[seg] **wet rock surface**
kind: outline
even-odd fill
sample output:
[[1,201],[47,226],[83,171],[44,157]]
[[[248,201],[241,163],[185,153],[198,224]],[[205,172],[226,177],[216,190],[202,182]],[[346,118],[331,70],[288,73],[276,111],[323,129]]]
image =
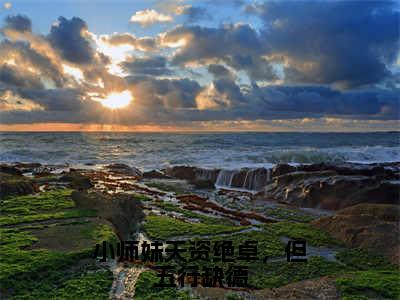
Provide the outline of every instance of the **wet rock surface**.
[[216,169],[205,169],[189,166],[174,166],[176,167],[169,168],[165,170],[165,174],[173,178],[182,179],[186,180],[191,183],[200,188],[214,188],[214,184],[216,183],[220,170]]
[[116,164],[111,164],[104,167],[105,170],[111,173],[122,175],[134,176],[138,178],[142,177],[142,172],[138,169],[134,167],[129,166],[125,164],[114,163]]
[[90,188],[94,186],[93,185],[89,177],[82,174],[76,171],[72,171],[63,175],[58,179],[63,182],[68,182],[70,187],[74,189],[81,190],[85,190]]
[[301,207],[316,207],[324,209],[336,210],[361,203],[377,203],[396,204],[400,196],[398,184],[385,181],[375,177],[370,177],[359,175],[352,175],[346,176],[342,175],[338,175],[333,171],[319,171],[315,172],[297,172],[284,175],[275,178],[274,183],[266,188],[266,195],[282,202]]
[[152,179],[157,178],[161,179],[165,179],[172,178],[166,175],[162,172],[157,170],[151,170],[153,171],[144,172],[143,174],[143,178]]

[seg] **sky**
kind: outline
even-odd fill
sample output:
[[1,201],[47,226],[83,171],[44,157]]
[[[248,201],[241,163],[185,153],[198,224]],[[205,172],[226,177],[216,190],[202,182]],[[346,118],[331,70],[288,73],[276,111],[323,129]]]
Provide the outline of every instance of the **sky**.
[[326,1],[178,0],[116,1],[72,0],[66,1],[0,0],[0,130],[23,131],[194,131],[386,131],[399,129],[400,105],[400,75],[399,2],[383,1]]

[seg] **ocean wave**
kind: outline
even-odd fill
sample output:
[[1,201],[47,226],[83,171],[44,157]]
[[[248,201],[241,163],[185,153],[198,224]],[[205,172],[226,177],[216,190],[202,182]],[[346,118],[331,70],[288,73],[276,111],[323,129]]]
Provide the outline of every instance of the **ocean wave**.
[[163,168],[175,165],[191,165],[200,167],[213,168],[236,169],[242,167],[270,167],[279,163],[301,164],[354,162],[363,163],[378,163],[400,161],[400,146],[397,142],[398,134],[334,134],[330,135],[314,134],[239,134],[206,134],[201,135],[177,134],[148,134],[116,134],[115,137],[107,133],[85,134],[43,134],[9,134],[1,134],[0,161],[5,162],[27,162],[80,164],[85,163],[105,164],[113,162],[118,162],[130,164],[145,170]]

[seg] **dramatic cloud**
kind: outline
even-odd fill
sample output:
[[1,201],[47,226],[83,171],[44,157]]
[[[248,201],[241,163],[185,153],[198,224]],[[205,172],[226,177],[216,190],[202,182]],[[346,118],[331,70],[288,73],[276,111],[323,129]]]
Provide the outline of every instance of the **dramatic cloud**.
[[184,6],[179,6],[175,9],[175,13],[178,15],[185,15],[187,18],[187,22],[190,23],[205,19],[211,20],[212,18],[207,9],[203,7],[198,7],[190,5],[182,5]]
[[289,2],[266,2],[262,5],[257,5],[257,12],[265,23],[265,27],[261,33],[262,38],[269,44],[269,59],[284,63],[285,69],[285,78],[286,82],[329,84],[335,84],[343,88],[348,88],[378,83],[392,74],[387,66],[394,63],[398,56],[399,42],[399,11],[394,2],[386,1],[332,1],[300,2],[293,1]]
[[130,22],[134,22],[139,23],[143,26],[147,26],[151,25],[155,23],[172,22],[173,20],[172,16],[166,15],[158,12],[152,9],[147,9],[142,11],[138,11],[133,15],[131,16],[130,21]]
[[73,63],[82,64],[87,64],[92,62],[94,53],[89,41],[84,35],[85,30],[87,30],[87,25],[82,19],[75,17],[69,20],[63,17],[59,17],[58,21],[51,28],[49,39],[53,47],[59,50],[63,58]]
[[381,89],[362,90],[351,92],[342,92],[325,87],[319,86],[270,86],[272,87],[254,88],[251,97],[258,99],[259,103],[264,107],[264,111],[260,109],[260,114],[268,111],[277,112],[286,112],[299,113],[303,117],[314,117],[326,115],[335,115],[350,116],[363,119],[367,118],[380,119],[397,119],[400,117],[398,91],[393,91]]
[[[156,7],[161,11],[173,15],[184,22],[166,30],[162,25],[149,28],[136,28],[140,34],[116,32],[112,34],[91,33],[85,21],[77,17],[69,18],[59,17],[48,33],[38,34],[32,30],[32,22],[28,17],[20,15],[6,17],[0,30],[0,119],[3,124],[61,122],[92,124],[142,125],[149,124],[220,124],[252,128],[249,124],[266,124],[291,128],[301,128],[309,126],[375,126],[388,129],[400,119],[399,45],[399,11],[393,2],[357,2],[353,1],[337,2],[259,2],[246,5],[240,1],[234,4],[244,19],[252,22],[228,22],[222,24],[209,18],[207,11],[218,8],[221,3],[204,2],[200,7],[170,1],[162,7]],[[136,12],[131,21],[146,26],[161,22],[175,22],[171,16],[150,9]],[[122,109],[114,111],[102,105],[102,101],[123,92],[132,95],[128,105]]]
[[224,66],[222,65],[212,64],[208,66],[208,70],[215,78],[220,79],[228,79],[232,81],[234,81],[235,77],[234,73],[229,70]]
[[53,84],[54,86],[61,87],[65,81],[65,80],[60,69],[61,66],[57,65],[48,57],[38,52],[29,45],[31,44],[22,41],[14,42],[7,40],[3,40],[0,44],[0,66],[11,68],[17,69],[21,77],[30,77],[35,76],[42,80],[47,81],[48,84]]
[[20,15],[15,15],[17,16],[10,16],[6,17],[4,29],[6,30],[11,29],[17,31],[23,32],[26,31],[31,32],[32,28],[31,20],[28,17]]
[[172,73],[170,69],[166,65],[166,58],[161,56],[157,56],[155,57],[135,58],[131,58],[131,59],[122,63],[124,69],[131,74],[136,75],[152,75],[157,76],[164,75],[168,75]]
[[19,87],[35,88],[40,89],[44,88],[43,84],[36,74],[32,73],[25,72],[21,72],[19,69],[11,65],[5,64],[0,67],[0,81],[8,85]]
[[201,87],[196,81],[188,79],[157,79],[153,77],[144,76],[129,76],[128,80],[138,105],[144,106],[151,110],[167,109],[196,108],[196,104],[195,100],[196,96],[200,91]]
[[162,41],[165,45],[172,45],[181,43],[182,45],[175,54],[172,60],[173,64],[183,65],[192,63],[207,64],[215,62],[223,62],[238,70],[243,70],[247,72],[248,76],[255,80],[264,80],[268,81],[277,79],[274,71],[269,63],[261,56],[266,53],[266,43],[260,39],[257,33],[251,26],[244,24],[237,24],[235,25],[228,25],[218,28],[206,28],[198,26],[179,26],[165,34]]

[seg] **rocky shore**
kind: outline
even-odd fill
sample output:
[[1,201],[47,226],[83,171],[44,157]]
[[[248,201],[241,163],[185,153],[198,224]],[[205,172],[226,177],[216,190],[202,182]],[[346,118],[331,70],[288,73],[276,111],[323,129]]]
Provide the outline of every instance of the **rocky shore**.
[[[117,164],[97,166],[91,164],[79,169],[66,165],[53,166],[34,163],[0,164],[0,196],[2,207],[0,218],[2,237],[1,255],[11,256],[4,264],[1,291],[5,298],[24,296],[32,292],[15,283],[18,278],[29,278],[39,271],[45,283],[57,287],[49,295],[55,296],[66,291],[73,281],[85,292],[95,287],[99,289],[98,298],[132,299],[135,294],[138,299],[149,299],[161,292],[165,299],[208,297],[239,299],[295,299],[338,299],[347,297],[394,298],[400,296],[398,275],[400,244],[399,237],[400,163],[363,165],[359,164],[330,164],[292,165],[280,164],[270,169],[263,168],[232,170],[206,169],[190,166],[177,166],[166,169],[143,172],[133,166]],[[254,265],[249,280],[249,289],[196,288],[159,290],[149,285],[155,273],[150,264],[142,266],[99,264],[85,257],[95,243],[105,239],[124,240],[141,237],[147,240],[163,240],[170,238],[185,240],[196,238],[215,240],[224,236],[240,241],[246,238],[258,240],[264,248],[259,250],[274,260],[268,265]],[[101,276],[104,287],[90,280],[78,284],[66,263],[61,265],[62,275],[47,269],[55,260],[49,260],[41,265],[34,260],[35,251],[49,251],[52,256],[73,251],[78,263],[81,278],[92,278],[89,269],[94,268],[96,276]],[[288,238],[305,239],[311,247],[308,264],[290,268],[284,260],[284,242]],[[23,243],[14,237],[22,234],[27,242]],[[23,256],[28,263],[23,267],[18,267]],[[72,234],[75,240],[69,242],[62,239]],[[77,234],[91,231],[89,235]]]

